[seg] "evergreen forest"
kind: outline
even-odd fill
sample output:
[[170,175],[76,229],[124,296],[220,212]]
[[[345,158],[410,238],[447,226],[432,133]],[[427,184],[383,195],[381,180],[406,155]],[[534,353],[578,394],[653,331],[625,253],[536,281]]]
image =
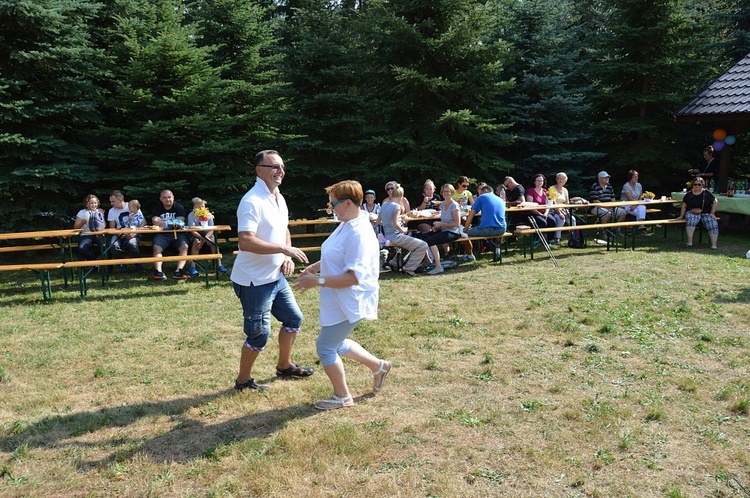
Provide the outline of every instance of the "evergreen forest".
[[[278,149],[288,167],[283,190],[293,218],[318,217],[327,200],[323,188],[342,179],[357,179],[383,199],[386,181],[400,181],[409,199],[419,194],[425,179],[454,183],[459,175],[494,184],[509,174],[526,186],[534,173],[568,172],[572,194],[584,194],[599,170],[608,170],[618,193],[628,169],[639,169],[644,187],[661,195],[682,188],[718,123],[677,123],[674,114],[725,70],[750,53],[750,0],[82,0],[0,0],[0,231],[69,227],[86,194],[94,193],[107,208],[109,193],[116,188],[140,200],[147,215],[165,187],[188,209],[193,196],[205,198],[220,224],[234,224],[237,202],[254,181],[252,158],[259,149]],[[750,134],[741,133],[732,147],[732,176],[750,174]]]

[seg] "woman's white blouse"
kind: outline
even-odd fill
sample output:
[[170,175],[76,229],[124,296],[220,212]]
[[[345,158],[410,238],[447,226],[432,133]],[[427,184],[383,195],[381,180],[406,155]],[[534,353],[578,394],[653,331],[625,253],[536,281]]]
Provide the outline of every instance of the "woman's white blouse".
[[379,278],[380,266],[379,243],[370,223],[367,213],[362,212],[357,218],[340,224],[332,234],[322,243],[320,273],[323,277],[342,274],[351,271],[357,278],[359,284],[341,289],[320,287],[320,313],[319,322],[321,326],[331,326],[346,321],[353,323],[362,320],[376,320],[379,296]]

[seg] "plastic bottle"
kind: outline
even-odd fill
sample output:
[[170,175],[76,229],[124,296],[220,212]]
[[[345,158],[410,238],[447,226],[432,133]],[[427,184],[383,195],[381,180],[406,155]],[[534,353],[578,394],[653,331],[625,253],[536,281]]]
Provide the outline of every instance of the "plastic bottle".
[[727,187],[727,196],[729,197],[733,197],[734,195],[734,185],[732,180],[728,180]]

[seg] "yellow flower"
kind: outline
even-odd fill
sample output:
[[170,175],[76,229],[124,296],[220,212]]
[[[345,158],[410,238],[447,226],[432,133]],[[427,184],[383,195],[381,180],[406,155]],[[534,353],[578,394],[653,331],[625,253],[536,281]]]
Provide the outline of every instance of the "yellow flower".
[[202,207],[204,208],[200,208],[194,209],[195,218],[199,221],[208,221],[213,218],[213,216],[210,212],[207,207]]
[[655,193],[648,191],[643,192],[641,199],[646,199],[653,200],[655,197]]
[[550,200],[555,200],[557,196],[554,188],[550,187],[547,191],[547,198]]

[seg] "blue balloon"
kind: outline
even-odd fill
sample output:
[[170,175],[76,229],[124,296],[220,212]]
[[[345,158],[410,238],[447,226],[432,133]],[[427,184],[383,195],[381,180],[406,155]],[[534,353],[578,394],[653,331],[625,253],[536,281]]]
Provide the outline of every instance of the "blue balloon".
[[718,152],[719,151],[723,150],[723,149],[725,145],[725,141],[723,140],[719,141],[715,141],[713,142],[713,146],[714,150]]
[[724,140],[727,145],[732,145],[736,143],[736,137],[732,135],[728,135]]

